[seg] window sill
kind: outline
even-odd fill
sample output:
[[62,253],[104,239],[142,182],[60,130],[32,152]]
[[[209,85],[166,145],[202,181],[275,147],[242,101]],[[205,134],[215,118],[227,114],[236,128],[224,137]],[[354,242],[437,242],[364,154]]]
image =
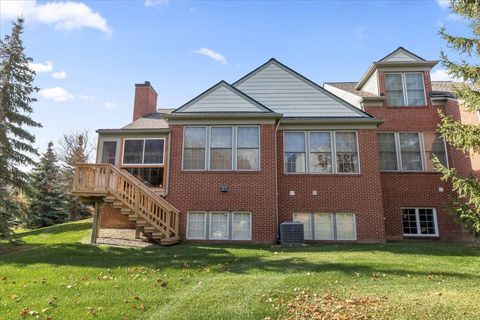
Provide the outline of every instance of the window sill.
[[440,236],[438,234],[432,235],[409,235],[403,234],[403,238],[406,239],[412,240],[419,239],[440,239]]
[[284,172],[284,175],[287,176],[299,176],[318,177],[360,177],[361,175],[361,173],[290,173]]
[[441,175],[441,173],[440,172],[432,171],[382,171],[381,169],[380,173],[383,174],[413,174],[432,175]]
[[191,173],[200,174],[212,174],[223,173],[234,174],[253,173],[259,173],[262,171],[260,170],[199,170],[201,169],[197,170],[193,169],[194,170],[181,170],[182,173],[186,173],[193,174]]
[[418,106],[385,106],[389,109],[425,109],[429,107],[428,105],[422,105]]

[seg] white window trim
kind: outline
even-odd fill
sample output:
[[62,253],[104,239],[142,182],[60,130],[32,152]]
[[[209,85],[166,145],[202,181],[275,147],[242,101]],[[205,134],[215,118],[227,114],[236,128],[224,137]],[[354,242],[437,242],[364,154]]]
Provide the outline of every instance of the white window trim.
[[[207,224],[206,222],[208,213],[204,211],[188,211],[187,214],[186,234],[186,239],[191,240],[204,240],[207,238],[206,231],[207,227],[206,229]],[[189,237],[189,229],[190,217],[190,213],[200,213],[204,214],[204,225],[205,227],[203,231],[204,234],[203,237]]]
[[[335,232],[336,240],[341,241],[357,241],[357,230],[356,215],[355,213],[347,212],[336,212],[335,215]],[[339,239],[338,236],[337,220],[336,215],[338,214],[343,214],[352,215],[353,219],[354,235],[353,239]]]
[[[322,212],[314,212],[313,215],[313,230],[314,232],[313,237],[315,240],[324,241],[331,241],[335,240],[335,230],[336,226],[334,224],[334,213]],[[316,218],[315,220],[316,215],[329,215],[330,217],[330,225],[332,237],[328,239],[317,239],[316,233],[317,229]]]
[[[397,166],[397,170],[386,170],[379,168],[381,172],[404,172],[408,173],[429,172],[437,172],[434,170],[427,170],[427,161],[425,153],[424,137],[424,133],[439,133],[434,131],[414,132],[399,132],[385,131],[381,131],[376,134],[384,134],[382,133],[394,134],[394,138],[396,154]],[[417,133],[419,136],[421,154],[422,170],[404,170],[402,164],[401,152],[400,143],[400,134],[404,133]],[[449,169],[449,165],[447,145],[445,140],[442,136],[446,160],[446,165]],[[377,141],[378,144],[378,138]]]
[[[230,213],[225,211],[212,211],[208,213],[209,215],[209,230],[208,239],[211,240],[228,240],[230,237],[229,231],[230,227]],[[222,238],[213,238],[212,235],[212,214],[222,214],[226,215],[227,218],[226,223],[226,237]]]
[[[236,171],[245,172],[259,172],[261,169],[261,125],[214,125],[202,126],[188,125],[183,127],[182,155],[182,160],[181,171],[201,171],[224,172],[232,172]],[[258,169],[253,170],[241,169],[237,169],[237,127],[254,127],[258,128],[258,141],[259,145],[258,150],[259,150],[258,159]],[[232,165],[231,169],[210,169],[210,164],[211,128],[226,128],[232,128]],[[205,128],[205,164],[203,169],[185,169],[184,166],[185,137],[185,132],[186,128]]]
[[[208,139],[209,137],[208,144],[208,161],[207,170],[212,171],[235,171],[234,166],[234,159],[236,156],[236,152],[234,152],[234,147],[236,142],[236,138],[235,135],[236,131],[234,126],[224,125],[226,126],[220,125],[213,125],[208,127]],[[211,131],[215,128],[230,128],[231,130],[231,146],[230,148],[232,157],[231,160],[231,168],[229,169],[211,169],[211,148],[212,150],[211,143],[212,136]],[[227,148],[216,148],[219,149],[229,149]]]
[[[300,175],[304,174],[315,175],[360,175],[361,173],[360,153],[359,142],[359,137],[358,130],[310,130],[304,131],[292,130],[284,130],[283,133],[283,170],[284,174],[289,175]],[[325,173],[317,172],[310,172],[310,133],[314,133],[319,132],[330,132],[331,141],[332,163],[332,172]],[[355,132],[357,154],[357,158],[358,172],[338,172],[337,167],[336,140],[336,132]],[[305,172],[287,172],[287,166],[285,154],[286,154],[286,143],[285,134],[288,133],[305,133]]]
[[[122,166],[129,167],[140,167],[159,166],[164,166],[165,160],[165,147],[166,139],[164,138],[124,138],[123,141],[123,149],[122,158],[121,160]],[[145,145],[146,140],[163,140],[163,148],[162,159],[162,163],[150,163],[146,164],[144,163]],[[129,140],[143,140],[143,142],[142,163],[126,163],[124,162],[126,141],[128,141]]]
[[[237,212],[232,212],[232,216],[231,221],[232,225],[231,227],[232,231],[231,240],[238,241],[251,241],[252,239],[252,232],[253,228],[252,223],[252,214],[251,212],[235,211]],[[250,237],[247,239],[243,239],[235,238],[234,235],[234,229],[233,231],[234,225],[234,219],[236,214],[247,214],[249,215],[249,219],[250,233],[249,231]]]
[[[261,130],[260,126],[254,125],[239,125],[235,126],[235,145],[234,150],[235,148],[234,154],[235,152],[234,161],[234,167],[236,171],[256,172],[261,170],[261,160],[260,162],[261,156]],[[258,128],[258,169],[238,169],[237,156],[238,158],[238,129],[241,128]],[[249,149],[247,148],[240,148],[243,149]],[[255,148],[250,148],[253,149]]]
[[[415,211],[417,233],[415,234],[407,234],[403,233],[403,217],[401,216],[402,233],[404,237],[439,237],[439,233],[437,215],[436,208],[430,207],[402,207],[401,206],[400,211],[402,214],[402,210],[407,209],[414,209]],[[422,209],[427,209],[432,210],[433,217],[435,230],[435,234],[421,234],[420,227],[419,210]]]
[[[402,106],[396,106],[388,105],[386,106],[396,108],[407,107],[426,107],[427,105],[427,99],[425,87],[425,81],[423,72],[385,72],[384,75],[385,87],[385,91],[388,92],[388,90],[386,84],[386,75],[390,74],[392,75],[396,74],[401,76],[403,96],[404,100],[404,105]],[[424,97],[424,105],[409,105],[408,102],[408,94],[406,86],[406,74],[420,74],[422,78],[422,82]]]
[[[208,158],[207,156],[208,144],[208,126],[185,126],[183,127],[182,146],[182,154],[181,165],[182,171],[206,171]],[[204,128],[205,130],[205,156],[204,167],[201,169],[185,169],[184,166],[184,160],[185,154],[184,156],[185,146],[185,132],[187,128]]]
[[104,142],[116,142],[115,155],[115,166],[118,166],[119,162],[120,162],[119,155],[121,140],[120,138],[99,138],[99,148],[97,156],[97,163],[103,163],[103,146]]

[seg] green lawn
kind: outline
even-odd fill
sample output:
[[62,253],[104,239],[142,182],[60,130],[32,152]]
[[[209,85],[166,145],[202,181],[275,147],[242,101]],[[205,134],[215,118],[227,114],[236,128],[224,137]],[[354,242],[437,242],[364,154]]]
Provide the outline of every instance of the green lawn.
[[25,242],[20,248],[0,243],[0,284],[0,319],[19,319],[23,309],[24,318],[55,319],[255,319],[286,317],[299,318],[301,314],[310,314],[339,316],[346,315],[357,319],[361,313],[376,318],[407,319],[480,319],[480,247],[470,244],[431,242],[407,242],[382,245],[314,245],[303,247],[294,247],[263,245],[179,245],[167,248],[161,247],[138,249],[87,245],[82,243],[90,234],[91,222],[78,222],[19,233]]

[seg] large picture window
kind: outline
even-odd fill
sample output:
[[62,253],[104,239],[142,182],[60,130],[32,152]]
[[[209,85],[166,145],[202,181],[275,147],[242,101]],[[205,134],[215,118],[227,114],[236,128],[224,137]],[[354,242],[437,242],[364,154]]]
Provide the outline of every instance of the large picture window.
[[404,236],[438,236],[438,226],[437,221],[436,212],[434,208],[402,208],[402,214],[403,232]]
[[164,161],[164,147],[165,139],[124,139],[124,144],[123,165],[163,165]]
[[423,76],[421,73],[385,73],[385,80],[387,104],[389,106],[425,106],[425,94]]
[[211,126],[207,127],[185,127],[184,136],[183,165],[183,170],[213,170],[230,171],[234,170],[243,171],[255,171],[259,170],[260,162],[260,143],[259,126]]
[[248,241],[252,239],[252,214],[249,212],[211,212],[193,211],[191,212],[187,212],[187,239],[230,240]]
[[[351,241],[357,239],[355,214],[351,213],[293,213],[293,221],[304,223],[304,240],[338,240]],[[312,226],[312,220],[313,222],[313,229]]]
[[294,132],[286,131],[284,134],[284,160],[286,173],[304,173],[317,174],[340,173],[359,173],[359,163],[356,131],[340,131],[336,132],[324,131]]
[[445,143],[442,137],[437,132],[428,132],[420,133],[416,132],[410,133],[391,133],[377,133],[377,139],[379,154],[379,160],[380,170],[385,171],[410,171],[414,172],[423,171],[435,171],[432,157],[437,156],[442,164],[448,166]]

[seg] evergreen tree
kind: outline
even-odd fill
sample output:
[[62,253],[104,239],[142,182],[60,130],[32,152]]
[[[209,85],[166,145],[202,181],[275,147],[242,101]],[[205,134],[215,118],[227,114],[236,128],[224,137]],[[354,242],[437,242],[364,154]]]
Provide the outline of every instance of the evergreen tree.
[[31,201],[29,211],[31,216],[29,222],[31,227],[38,227],[49,226],[58,223],[62,223],[68,219],[68,213],[66,209],[67,203],[67,197],[61,184],[60,175],[60,169],[57,163],[56,155],[53,150],[53,143],[49,142],[46,153],[42,157],[39,163],[33,170],[31,180],[32,189],[31,194]]
[[[480,0],[451,0],[451,11],[469,20],[473,32],[471,36],[455,36],[447,33],[445,28],[440,29],[440,35],[447,43],[448,47],[455,51],[462,58],[461,62],[452,61],[442,50],[441,57],[441,62],[448,70],[449,74],[465,81],[455,86],[454,94],[464,107],[471,112],[480,112],[480,66],[477,59],[471,57],[480,57]],[[447,168],[436,160],[436,167],[443,175],[442,179],[451,181],[453,189],[458,194],[458,199],[454,203],[453,210],[471,231],[480,236],[480,181],[472,175],[468,176],[460,176],[454,168]],[[480,153],[480,125],[473,125],[463,124],[440,111],[440,116],[442,121],[439,130],[447,142],[454,147],[466,153]]]
[[24,190],[28,188],[27,179],[28,175],[21,168],[35,163],[31,156],[38,155],[37,150],[32,146],[35,140],[34,135],[27,131],[26,127],[42,127],[39,123],[31,119],[32,104],[37,100],[31,95],[39,90],[33,84],[35,72],[29,68],[29,64],[33,60],[25,55],[22,38],[24,19],[19,17],[13,24],[11,35],[6,35],[4,39],[0,41],[0,237],[10,237],[11,233],[7,216],[12,204],[9,195],[12,189],[17,188]]
[[80,163],[87,163],[91,154],[91,149],[88,142],[88,130],[83,130],[85,131],[72,132],[64,134],[60,142],[59,158],[62,164],[62,181],[65,191],[68,195],[68,204],[67,208],[70,214],[70,220],[77,220],[91,216],[89,208],[82,203],[79,198],[71,193],[73,183],[75,168],[75,164]]

